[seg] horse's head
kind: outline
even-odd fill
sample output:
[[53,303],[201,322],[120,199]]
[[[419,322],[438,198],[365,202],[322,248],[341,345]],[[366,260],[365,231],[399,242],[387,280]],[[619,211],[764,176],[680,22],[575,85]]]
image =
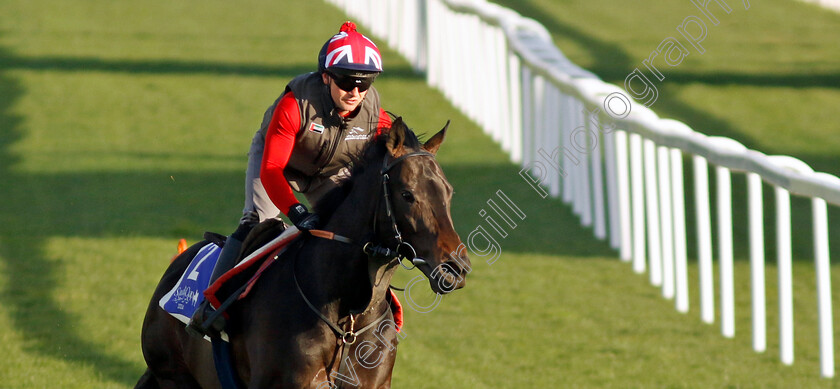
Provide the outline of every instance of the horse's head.
[[432,290],[440,295],[465,286],[466,273],[470,270],[470,263],[465,247],[454,228],[450,212],[453,189],[434,157],[443,141],[448,124],[422,146],[400,118],[396,118],[386,140],[387,153],[382,171],[386,211],[381,222],[394,226],[399,254],[410,260],[428,277]]

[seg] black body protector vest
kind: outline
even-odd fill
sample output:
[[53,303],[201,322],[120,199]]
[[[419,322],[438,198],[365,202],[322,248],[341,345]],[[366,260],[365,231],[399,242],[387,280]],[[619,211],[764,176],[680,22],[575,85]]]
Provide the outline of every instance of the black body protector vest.
[[[349,176],[349,169],[352,161],[351,156],[358,155],[376,132],[380,115],[380,101],[378,93],[374,87],[369,88],[367,94],[354,113],[350,117],[344,118],[339,115],[330,95],[329,86],[324,84],[319,73],[314,72],[299,76],[288,83],[285,93],[292,90],[300,111],[301,125],[296,135],[295,144],[284,174],[292,189],[305,195],[311,204],[315,204],[321,197]],[[263,125],[262,133],[267,132],[267,125]]]

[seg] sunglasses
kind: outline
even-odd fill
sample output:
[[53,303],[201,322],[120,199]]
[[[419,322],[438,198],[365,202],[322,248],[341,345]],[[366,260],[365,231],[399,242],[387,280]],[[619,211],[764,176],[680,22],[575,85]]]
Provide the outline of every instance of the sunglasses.
[[329,73],[330,77],[334,80],[335,84],[342,90],[348,92],[352,92],[354,88],[358,88],[359,92],[364,92],[369,89],[372,84],[374,80],[373,78],[359,78],[355,77],[338,75]]

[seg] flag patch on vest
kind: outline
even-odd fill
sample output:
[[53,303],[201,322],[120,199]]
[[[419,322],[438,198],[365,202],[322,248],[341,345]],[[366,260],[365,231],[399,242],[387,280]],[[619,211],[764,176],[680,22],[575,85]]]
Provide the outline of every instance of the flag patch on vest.
[[323,125],[316,123],[311,123],[310,128],[309,126],[309,131],[312,132],[316,133],[321,134],[323,133],[325,128]]

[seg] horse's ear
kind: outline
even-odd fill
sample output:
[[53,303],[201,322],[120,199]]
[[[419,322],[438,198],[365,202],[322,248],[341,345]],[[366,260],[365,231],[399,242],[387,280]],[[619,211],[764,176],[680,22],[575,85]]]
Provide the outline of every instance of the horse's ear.
[[387,142],[387,148],[393,157],[398,157],[404,154],[404,148],[403,144],[406,137],[406,127],[401,117],[397,117],[393,122],[389,132],[389,138]]
[[449,119],[443,128],[436,134],[427,141],[425,143],[423,146],[424,149],[432,154],[436,154],[438,150],[444,139],[446,131],[450,123]]

